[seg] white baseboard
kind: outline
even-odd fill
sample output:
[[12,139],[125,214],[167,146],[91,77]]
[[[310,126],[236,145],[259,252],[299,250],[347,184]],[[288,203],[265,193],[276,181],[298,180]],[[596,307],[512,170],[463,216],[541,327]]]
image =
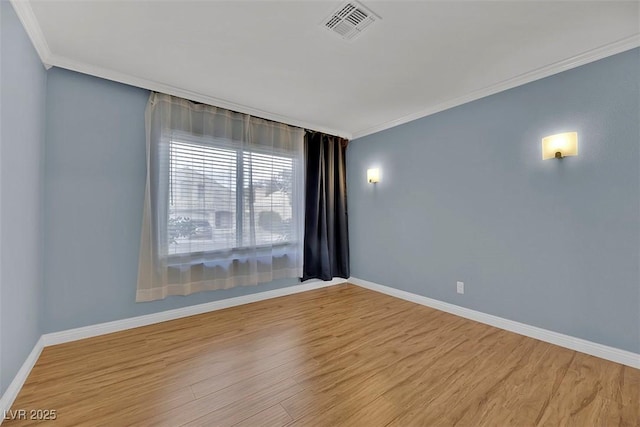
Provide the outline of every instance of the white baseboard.
[[38,359],[44,347],[44,341],[41,336],[12,381],[0,399],[0,424],[2,424],[5,414],[10,410],[12,405],[36,362]]
[[596,343],[480,312],[397,289],[353,277],[347,279],[336,279],[329,281],[310,280],[298,285],[176,309],[125,319],[57,332],[42,335],[7,389],[0,400],[0,414],[3,414],[10,409],[18,394],[44,347],[83,339],[190,316],[260,301],[340,284],[348,282],[358,286],[456,315],[526,336],[632,367],[640,369],[640,354],[635,353]]
[[334,279],[330,281],[323,281],[312,279],[297,285],[236,297],[175,309],[140,316],[56,332],[44,334],[42,338],[45,346],[50,346],[111,333],[195,315],[279,297],[335,285],[347,282],[347,279]]
[[348,279],[334,279],[330,281],[323,281],[312,279],[296,285],[217,301],[125,319],[62,331],[42,335],[9,386],[0,399],[0,424],[2,424],[5,412],[10,410],[13,403],[32,369],[39,357],[44,347],[78,340],[176,319],[246,304],[340,284],[347,283]]
[[635,368],[640,369],[640,354],[627,351],[537,327],[510,320],[448,303],[356,278],[351,276],[349,282],[358,286],[429,307],[509,331],[604,359],[619,363]]

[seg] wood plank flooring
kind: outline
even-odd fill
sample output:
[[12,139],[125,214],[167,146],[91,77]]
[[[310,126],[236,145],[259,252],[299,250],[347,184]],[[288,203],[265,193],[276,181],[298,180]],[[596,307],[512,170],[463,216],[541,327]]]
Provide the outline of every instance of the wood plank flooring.
[[[46,425],[77,426],[407,426],[419,425],[502,426],[640,426],[640,371],[354,286],[345,284],[51,347],[45,348],[11,410],[56,410],[56,421],[41,422]],[[35,420],[4,420],[6,426],[32,425]]]

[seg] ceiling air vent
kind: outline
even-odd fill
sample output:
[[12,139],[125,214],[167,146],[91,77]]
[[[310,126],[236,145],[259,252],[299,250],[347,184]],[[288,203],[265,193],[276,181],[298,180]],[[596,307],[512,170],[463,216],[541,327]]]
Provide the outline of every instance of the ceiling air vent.
[[333,33],[346,40],[352,40],[359,36],[370,24],[381,18],[372,12],[357,1],[350,1],[343,5],[327,17],[322,23],[325,28]]

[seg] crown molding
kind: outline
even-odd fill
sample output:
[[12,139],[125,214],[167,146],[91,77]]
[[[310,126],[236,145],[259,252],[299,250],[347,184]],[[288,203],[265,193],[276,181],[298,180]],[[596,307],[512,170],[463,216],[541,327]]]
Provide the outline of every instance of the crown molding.
[[277,114],[201,93],[188,90],[94,65],[72,60],[52,53],[31,7],[30,0],[10,0],[20,20],[32,42],[44,66],[48,69],[54,66],[134,86],[220,107],[263,118],[307,129],[311,129],[349,139],[359,138],[397,126],[488,96],[592,62],[635,48],[640,47],[640,33],[566,59],[502,81],[495,84],[440,103],[434,106],[430,106],[411,114],[354,132],[322,126],[293,117]]
[[52,64],[50,63],[51,51],[45,38],[29,1],[27,0],[10,0],[11,3],[16,13],[42,62],[46,69],[51,68]]
[[634,35],[561,61],[537,69],[500,82],[495,84],[443,102],[411,114],[364,129],[354,132],[353,139],[359,138],[391,128],[476,100],[562,72],[626,51],[640,46],[640,34]]
[[46,69],[54,66],[110,80],[199,102],[286,124],[351,139],[351,133],[344,130],[327,127],[288,116],[273,113],[223,99],[169,85],[152,80],[143,78],[102,67],[74,60],[52,53],[32,8],[29,0],[10,0],[23,26]]
[[327,127],[295,118],[270,112],[197,92],[184,89],[152,80],[131,75],[106,68],[73,60],[59,55],[51,54],[49,61],[52,66],[66,69],[138,87],[175,96],[194,101],[203,103],[270,120],[279,122],[298,127],[322,132],[350,139],[352,135],[346,131]]

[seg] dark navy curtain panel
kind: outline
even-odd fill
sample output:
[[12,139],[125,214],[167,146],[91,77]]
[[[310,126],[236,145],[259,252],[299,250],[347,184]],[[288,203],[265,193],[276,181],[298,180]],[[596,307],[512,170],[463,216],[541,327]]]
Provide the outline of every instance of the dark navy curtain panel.
[[304,252],[303,280],[315,278],[323,280],[330,280],[335,277],[347,278],[350,276],[347,208],[345,155],[348,140],[318,132],[307,132],[305,136],[305,150],[306,172]]

